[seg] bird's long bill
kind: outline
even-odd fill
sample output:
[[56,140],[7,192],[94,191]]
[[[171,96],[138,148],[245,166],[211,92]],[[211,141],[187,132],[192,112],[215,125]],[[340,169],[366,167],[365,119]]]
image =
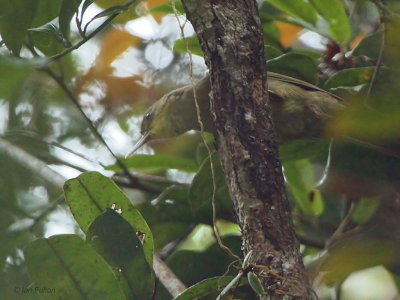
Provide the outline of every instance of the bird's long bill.
[[133,148],[125,157],[126,158],[128,158],[130,156],[146,143],[149,141],[150,137],[150,132],[145,132],[147,133],[143,134],[136,144],[135,144]]

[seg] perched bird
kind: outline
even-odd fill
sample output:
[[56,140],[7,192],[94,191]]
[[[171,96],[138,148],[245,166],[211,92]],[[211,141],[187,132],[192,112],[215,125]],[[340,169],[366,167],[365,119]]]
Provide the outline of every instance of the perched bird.
[[[279,144],[297,139],[319,137],[323,135],[324,127],[326,123],[334,113],[342,109],[344,105],[341,98],[306,82],[284,75],[268,72],[267,83],[272,112],[272,116]],[[165,95],[148,108],[142,120],[141,131],[142,136],[131,151],[127,154],[127,158],[143,145],[149,141],[177,136],[191,130],[200,130],[193,91],[193,87],[189,85],[176,89]],[[207,76],[195,85],[197,99],[200,109],[201,119],[204,125],[204,131],[215,133],[214,124],[210,109],[210,101],[209,94],[211,89],[210,78]]]

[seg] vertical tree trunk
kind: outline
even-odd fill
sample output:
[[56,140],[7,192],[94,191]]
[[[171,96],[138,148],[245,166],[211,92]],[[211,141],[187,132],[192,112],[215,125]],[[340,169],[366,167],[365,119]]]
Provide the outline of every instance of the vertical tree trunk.
[[299,245],[296,239],[284,182],[269,105],[264,105],[268,98],[264,83],[266,79],[266,66],[264,53],[263,36],[256,0],[182,0],[188,18],[193,25],[198,37],[210,71],[212,87],[211,105],[215,120],[217,132],[216,141],[221,160],[228,182],[231,197],[234,203],[242,233],[246,252],[253,250],[251,263],[267,266],[270,271],[265,268],[255,268],[264,288],[273,299],[281,299],[288,296],[295,298],[311,298],[308,281],[299,250]]

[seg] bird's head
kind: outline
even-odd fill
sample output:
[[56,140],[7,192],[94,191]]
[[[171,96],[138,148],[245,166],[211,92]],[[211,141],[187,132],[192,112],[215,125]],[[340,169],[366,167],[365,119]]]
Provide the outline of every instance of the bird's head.
[[172,91],[161,98],[148,108],[143,117],[141,125],[141,137],[130,152],[125,156],[128,157],[149,141],[170,138],[178,135],[182,133],[177,130],[176,121],[173,119],[179,118],[176,114],[177,103],[181,98],[184,92],[183,87]]

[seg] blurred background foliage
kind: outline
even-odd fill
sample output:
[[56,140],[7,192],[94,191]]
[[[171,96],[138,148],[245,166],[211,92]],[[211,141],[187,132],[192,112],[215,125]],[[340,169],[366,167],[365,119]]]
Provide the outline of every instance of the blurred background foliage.
[[[106,299],[171,299],[166,291],[156,280],[149,268],[153,248],[188,287],[213,276],[236,275],[237,270],[227,267],[234,260],[218,247],[212,233],[212,184],[209,157],[198,133],[192,132],[173,139],[154,142],[129,159],[123,158],[138,138],[141,117],[146,108],[168,91],[189,83],[189,58],[169,0],[126,1],[118,0],[0,0],[0,299],[53,299],[58,294],[28,290],[35,286],[55,288],[56,292],[73,299],[99,297]],[[321,299],[393,299],[398,296],[400,230],[398,224],[400,209],[400,101],[399,24],[400,2],[393,0],[268,0],[259,2],[268,70],[299,78],[342,96],[348,108],[329,124],[326,132],[335,139],[295,141],[280,148],[282,161],[296,228],[305,262],[316,292]],[[216,196],[217,223],[224,241],[237,255],[241,255],[241,242],[226,184],[217,155],[213,154],[217,185]],[[201,79],[206,71],[202,53],[191,26],[187,21],[184,30],[193,58],[195,80]],[[207,295],[204,299],[215,299],[219,285],[222,281],[211,279],[193,295]],[[85,179],[86,188],[100,195],[97,203],[93,205],[75,185]],[[236,290],[235,299],[254,299],[254,294],[248,286]],[[70,180],[64,194],[55,178],[73,179],[82,173],[86,176]],[[186,22],[181,3],[176,1],[177,17]],[[125,210],[145,218],[134,221],[124,214]],[[120,195],[116,186],[105,178],[110,176],[127,196]],[[207,141],[213,148],[213,136],[206,134]],[[79,283],[80,289],[66,279],[66,271],[73,283]],[[145,228],[135,234],[132,228]],[[121,203],[123,214],[116,214]],[[111,202],[115,195],[121,202]]]

